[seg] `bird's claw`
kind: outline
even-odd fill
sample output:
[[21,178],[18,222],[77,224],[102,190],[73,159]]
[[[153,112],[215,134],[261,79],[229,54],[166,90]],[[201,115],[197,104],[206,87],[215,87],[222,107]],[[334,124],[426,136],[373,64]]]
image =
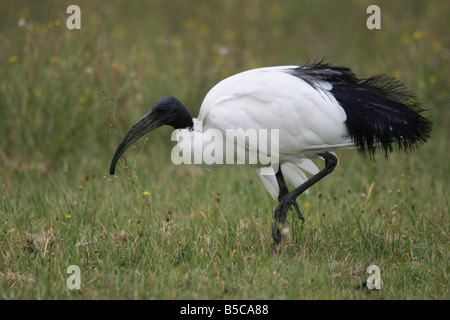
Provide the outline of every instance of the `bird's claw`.
[[305,220],[301,213],[301,212],[296,201],[294,201],[293,205],[296,211],[298,219],[303,221],[304,222]]

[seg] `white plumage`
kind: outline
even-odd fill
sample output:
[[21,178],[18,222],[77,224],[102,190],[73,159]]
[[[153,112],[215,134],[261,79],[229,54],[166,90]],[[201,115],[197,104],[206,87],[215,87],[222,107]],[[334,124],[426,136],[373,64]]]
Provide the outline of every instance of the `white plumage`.
[[[307,180],[305,173],[315,174],[320,170],[310,159],[317,158],[317,154],[322,151],[342,148],[355,147],[345,126],[346,116],[345,112],[330,92],[332,85],[324,82],[318,82],[322,88],[318,91],[300,78],[289,75],[286,71],[299,66],[280,66],[250,70],[234,75],[220,82],[211,89],[206,96],[201,106],[198,118],[194,120],[194,130],[180,129],[182,138],[178,140],[180,148],[192,163],[192,152],[202,152],[202,150],[191,151],[190,147],[194,145],[187,136],[195,137],[200,132],[205,132],[210,129],[220,129],[225,136],[225,129],[279,129],[279,159],[284,176],[296,187],[300,185]],[[260,175],[263,185],[275,200],[279,192],[279,187],[274,175]],[[252,165],[256,170],[261,168],[257,165]],[[213,166],[203,166],[207,168]]]
[[[245,162],[251,152],[257,150],[258,161],[249,163],[258,171],[266,190],[280,202],[274,213],[273,235],[275,249],[281,240],[278,224],[283,224],[288,210],[293,205],[299,218],[303,219],[296,201],[297,197],[333,170],[339,161],[333,151],[340,149],[357,148],[360,152],[373,155],[377,149],[384,151],[386,155],[395,148],[402,150],[412,149],[420,142],[426,141],[431,130],[431,122],[419,114],[424,111],[403,85],[391,78],[381,75],[359,80],[348,68],[334,67],[320,62],[305,66],[284,66],[263,68],[246,71],[225,79],[212,88],[205,97],[197,118],[193,119],[185,106],[175,97],[166,97],[158,101],[128,132],[119,145],[111,163],[110,174],[114,173],[117,161],[127,148],[146,133],[162,125],[169,125],[176,129],[175,134],[182,159],[189,163],[197,163],[208,169],[218,167],[226,163],[230,154],[225,142],[218,139],[217,132],[226,138],[228,130],[257,132],[258,141],[254,140],[233,142],[233,149],[246,151],[241,155],[238,151],[233,160],[238,163]],[[276,163],[269,163],[274,174],[269,175],[263,169],[269,165],[261,160],[271,156],[272,149],[260,145],[264,132],[275,130],[277,139],[270,141],[270,146],[277,146],[278,154]],[[320,171],[311,160],[319,157],[325,158],[325,167]],[[213,150],[215,161],[203,159],[203,152]],[[295,188],[289,192],[284,178],[289,179]],[[308,180],[306,173],[313,175]]]

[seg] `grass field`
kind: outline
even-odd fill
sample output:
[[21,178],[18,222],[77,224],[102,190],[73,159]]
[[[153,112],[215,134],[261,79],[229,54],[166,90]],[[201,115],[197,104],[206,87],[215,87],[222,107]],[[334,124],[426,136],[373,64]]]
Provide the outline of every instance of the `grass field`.
[[[381,30],[368,30],[366,9],[374,1],[106,1],[0,1],[0,136],[0,299],[449,299],[449,138],[450,6],[447,1],[376,1],[381,9]],[[300,223],[293,212],[287,218],[288,233],[278,255],[270,253],[272,215],[277,203],[265,191],[255,171],[241,165],[208,172],[192,166],[174,166],[171,161],[171,128],[161,128],[141,141],[121,159],[115,177],[108,174],[110,160],[124,133],[160,98],[169,94],[179,97],[196,116],[204,96],[213,85],[225,77],[250,68],[310,62],[323,57],[332,64],[351,67],[361,77],[383,72],[399,79],[424,103],[434,124],[431,139],[412,154],[393,154],[387,160],[380,154],[373,162],[354,151],[339,152],[340,166],[298,200],[307,223]],[[369,292],[360,286],[370,275],[365,271],[371,263],[380,267],[383,288]],[[68,5],[77,4],[81,9],[81,30],[69,30],[66,25]],[[69,290],[66,284],[70,264],[81,267],[81,290]]]

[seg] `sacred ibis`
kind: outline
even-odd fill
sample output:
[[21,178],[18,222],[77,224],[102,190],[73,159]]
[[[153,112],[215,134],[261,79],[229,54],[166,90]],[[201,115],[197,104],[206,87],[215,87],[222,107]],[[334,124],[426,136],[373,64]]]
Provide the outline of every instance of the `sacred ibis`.
[[[284,224],[289,208],[293,206],[299,218],[304,219],[296,202],[297,197],[306,191],[314,184],[333,171],[338,162],[335,150],[355,148],[362,153],[373,156],[379,149],[387,155],[394,150],[407,151],[428,140],[432,123],[421,114],[424,110],[409,91],[399,81],[384,75],[378,75],[360,80],[349,68],[337,67],[321,62],[302,66],[283,66],[260,68],[243,72],[222,80],[208,92],[201,106],[198,117],[193,119],[186,107],[177,98],[169,96],[161,99],[128,131],[119,145],[111,162],[110,173],[114,175],[116,163],[127,148],[145,134],[163,125],[172,126],[175,130],[179,149],[184,159],[191,160],[213,145],[215,161],[203,161],[198,164],[209,169],[231,163],[225,160],[240,160],[234,155],[227,159],[227,153],[234,149],[225,149],[226,143],[217,138],[205,137],[213,129],[225,135],[232,130],[255,131],[260,139],[262,130],[276,132],[275,139],[270,140],[270,148],[250,141],[250,134],[244,142],[233,142],[236,148],[244,149],[247,157],[252,150],[258,154],[257,161],[249,164],[257,170],[267,191],[279,201],[274,213],[272,235],[274,239],[273,248],[276,249],[282,238],[279,227]],[[325,167],[320,171],[312,161],[318,157],[325,160]],[[295,188],[289,192],[285,178],[291,182]],[[196,144],[195,139],[210,143]],[[276,161],[263,162],[268,157]],[[313,175],[308,180],[305,172]],[[273,149],[276,156],[271,158]]]

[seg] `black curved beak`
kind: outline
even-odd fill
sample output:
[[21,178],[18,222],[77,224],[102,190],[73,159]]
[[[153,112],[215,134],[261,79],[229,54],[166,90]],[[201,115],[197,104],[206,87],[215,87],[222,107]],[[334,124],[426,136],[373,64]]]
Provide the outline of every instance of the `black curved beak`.
[[110,173],[112,176],[115,172],[115,168],[118,161],[121,156],[125,151],[128,148],[140,138],[147,133],[155,129],[164,124],[157,120],[150,110],[149,112],[140,119],[126,134],[120,143],[113,157],[110,167]]

